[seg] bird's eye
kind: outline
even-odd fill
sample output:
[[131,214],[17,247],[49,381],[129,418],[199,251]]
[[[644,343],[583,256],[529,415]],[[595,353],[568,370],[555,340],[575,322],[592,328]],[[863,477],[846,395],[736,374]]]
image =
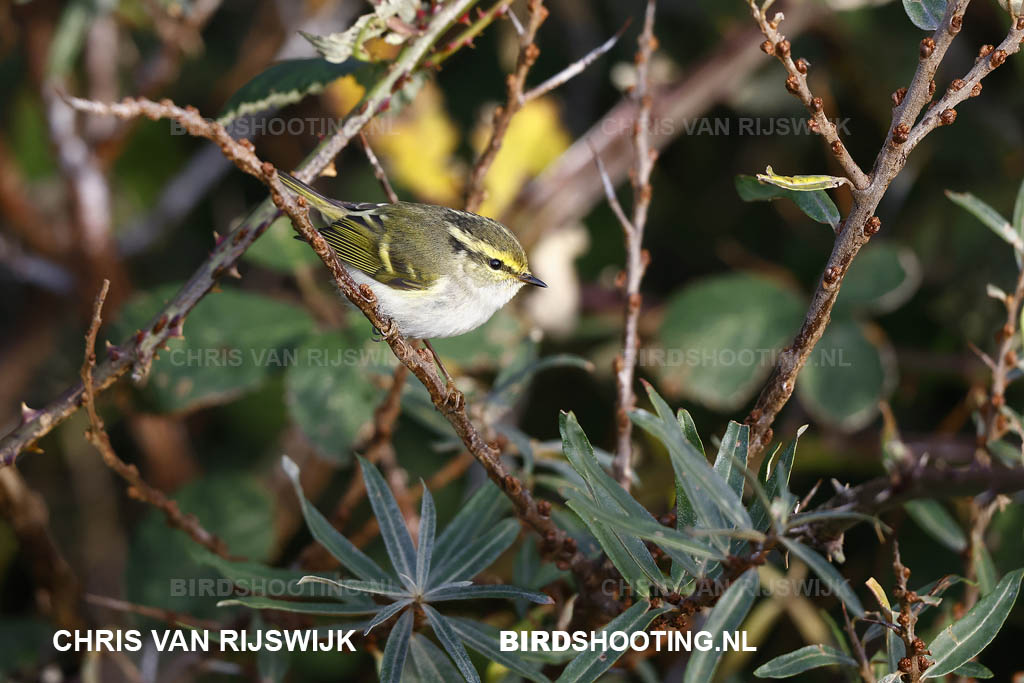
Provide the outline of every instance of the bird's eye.
[[497,259],[491,259],[488,263],[489,267],[494,270],[498,270],[502,267],[502,262]]

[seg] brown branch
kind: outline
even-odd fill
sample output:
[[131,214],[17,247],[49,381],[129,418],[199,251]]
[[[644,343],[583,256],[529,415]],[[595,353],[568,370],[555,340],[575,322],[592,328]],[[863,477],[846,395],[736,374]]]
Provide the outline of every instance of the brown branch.
[[791,42],[777,30],[782,16],[780,12],[774,19],[769,20],[763,7],[758,5],[757,0],[748,0],[754,18],[766,39],[761,48],[766,54],[773,55],[782,63],[789,75],[786,81],[786,89],[800,100],[811,116],[811,130],[822,136],[855,188],[867,189],[870,180],[852,158],[839,136],[837,126],[829,120],[824,112],[822,99],[814,96],[810,90],[807,80],[808,62],[803,59],[794,60],[791,53]]
[[[267,199],[258,207],[228,236],[220,239],[211,254],[170,302],[139,332],[121,348],[111,347],[106,360],[98,365],[93,373],[96,392],[104,390],[131,368],[134,381],[144,381],[155,353],[171,337],[180,335],[185,318],[198,302],[214,287],[221,276],[230,272],[242,254],[267,228],[278,215],[274,204]],[[347,118],[341,128],[316,148],[295,172],[296,177],[307,182],[318,175],[334,158],[390,100],[393,88],[410,74],[448,27],[472,5],[474,0],[454,0],[435,15],[421,36],[404,50],[388,72],[367,94],[358,110]],[[36,449],[36,441],[66,419],[81,406],[84,389],[81,384],[68,388],[61,396],[39,411],[23,407],[21,423],[0,441],[0,466],[12,464],[21,451]],[[215,141],[223,151],[236,142],[221,131]],[[198,111],[185,110],[194,126],[201,123]]]
[[992,372],[992,382],[987,403],[981,409],[986,422],[980,446],[985,446],[1002,438],[1010,428],[1010,421],[1002,410],[1005,405],[1005,391],[1009,383],[1010,371],[1017,367],[1018,358],[1015,349],[1019,341],[1017,336],[1020,310],[1024,302],[1024,267],[1019,273],[1015,289],[1004,300],[1007,317],[1005,325],[996,333],[999,344],[996,358],[989,361]]
[[[540,84],[521,95],[521,103],[523,104],[538,98],[559,87],[583,71],[590,65],[614,46],[630,24],[632,20],[627,20],[621,28],[609,39],[576,61],[566,67]],[[515,16],[510,13],[510,18]]]
[[[958,0],[949,3],[943,19],[933,36],[921,42],[919,66],[909,87],[894,94],[895,107],[889,134],[876,159],[868,188],[853,190],[854,201],[837,238],[800,329],[792,344],[778,354],[775,367],[746,421],[751,427],[751,449],[754,454],[760,454],[772,439],[771,425],[792,394],[797,377],[824,331],[844,277],[857,253],[882,226],[874,212],[889,186],[905,165],[909,150],[937,125],[927,114],[913,131],[911,125],[932,95],[933,77],[951,42],[962,26],[963,12],[970,0]],[[987,58],[973,68],[966,80],[978,81],[1002,63],[1007,55],[1018,50],[1024,34],[1024,21],[1017,20],[998,50],[987,54]],[[945,96],[942,101],[950,103],[966,97],[966,87]],[[951,124],[956,116],[943,113],[936,120],[943,125]]]
[[126,463],[117,456],[111,444],[102,420],[95,407],[95,394],[92,374],[96,363],[95,342],[102,321],[101,313],[109,288],[109,281],[105,279],[95,300],[90,326],[86,335],[85,356],[81,370],[84,389],[83,404],[89,417],[90,426],[86,432],[86,439],[96,447],[106,465],[129,485],[128,493],[131,497],[154,506],[163,512],[169,525],[182,530],[198,544],[223,557],[229,557],[226,546],[222,540],[205,529],[194,515],[181,513],[176,502],[144,481],[136,466]]
[[219,630],[222,626],[219,622],[197,618],[186,614],[155,607],[133,603],[110,597],[92,594],[87,594],[83,597],[88,604],[120,612],[135,614],[163,622],[178,628],[182,623],[198,629]]
[[924,642],[914,634],[917,617],[915,606],[920,600],[916,593],[908,588],[908,580],[911,574],[910,570],[901,563],[898,541],[894,541],[894,556],[893,567],[897,584],[894,593],[900,608],[897,620],[900,628],[898,632],[905,646],[905,656],[898,663],[899,670],[908,676],[903,680],[913,683],[918,683],[926,669],[932,664],[924,655],[928,653]]
[[[653,104],[649,74],[650,58],[658,44],[654,34],[655,0],[647,0],[643,30],[638,39],[638,50],[636,54],[637,80],[630,95],[637,105],[634,129],[633,168],[631,174],[633,197],[632,219],[626,222],[620,218],[625,239],[626,260],[624,277],[622,281],[625,300],[624,311],[623,352],[614,359],[613,367],[615,373],[617,394],[616,407],[617,446],[613,467],[614,475],[621,485],[628,490],[632,476],[632,424],[629,414],[635,407],[634,377],[639,343],[639,319],[642,302],[640,286],[650,258],[642,244],[652,191],[650,177],[657,154],[650,144],[651,112]],[[602,180],[607,192],[610,185],[602,166]]]
[[528,24],[519,41],[520,47],[515,69],[507,78],[507,98],[504,106],[500,106],[494,110],[491,135],[483,151],[474,165],[469,178],[465,194],[465,210],[472,212],[477,211],[485,199],[484,179],[489,169],[500,150],[512,118],[524,106],[523,92],[527,75],[538,57],[540,52],[534,41],[537,31],[548,15],[548,11],[543,5],[543,0],[528,0],[529,14]]
[[872,671],[869,659],[866,654],[862,640],[857,635],[855,626],[849,617],[845,602],[840,602],[841,607],[844,619],[844,628],[849,638],[859,665],[859,673],[863,683],[876,683],[876,679]]
[[370,145],[365,132],[360,131],[359,135],[360,143],[364,150],[366,156],[375,176],[382,187],[390,203],[397,203],[399,199],[390,182],[383,167]]

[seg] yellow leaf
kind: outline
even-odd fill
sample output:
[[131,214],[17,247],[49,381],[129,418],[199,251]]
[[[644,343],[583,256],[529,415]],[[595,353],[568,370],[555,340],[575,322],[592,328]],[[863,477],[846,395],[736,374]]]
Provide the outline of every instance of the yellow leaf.
[[[516,196],[524,184],[535,176],[567,149],[570,139],[560,120],[558,109],[553,100],[545,97],[527,103],[512,119],[501,148],[485,180],[487,197],[478,213],[496,218]],[[487,143],[491,133],[490,122],[475,129],[472,138],[473,147],[479,155]]]

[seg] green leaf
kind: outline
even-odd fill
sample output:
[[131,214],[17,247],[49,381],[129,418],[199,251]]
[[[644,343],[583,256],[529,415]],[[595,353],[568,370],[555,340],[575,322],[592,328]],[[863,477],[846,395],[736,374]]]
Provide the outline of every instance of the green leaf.
[[730,421],[720,446],[714,465],[715,472],[725,481],[738,497],[742,497],[745,480],[742,469],[747,463],[749,444],[749,426]]
[[792,652],[776,657],[758,668],[753,672],[755,676],[762,678],[788,678],[815,668],[835,665],[856,668],[858,663],[851,657],[828,645],[808,645]]
[[502,651],[498,642],[499,630],[491,626],[465,618],[448,617],[449,623],[465,645],[479,653],[489,660],[495,662],[528,679],[541,683],[547,683],[549,679],[541,672],[539,667],[531,662],[525,661],[518,653],[511,651]]
[[459,678],[459,674],[449,658],[427,638],[419,634],[413,634],[410,643],[409,652],[412,658],[408,660],[407,666],[403,680],[413,679],[418,683],[449,683]]
[[999,631],[1017,599],[1021,581],[1024,576],[1024,569],[1017,569],[1003,577],[993,591],[979,600],[977,604],[960,619],[940,632],[929,645],[934,663],[924,674],[924,678],[936,678],[952,672],[979,654],[991,641]]
[[[623,651],[592,649],[582,652],[572,660],[559,677],[556,683],[588,683],[594,681],[615,664],[623,653]],[[646,599],[637,602],[606,625],[601,631],[608,634],[619,631],[628,635],[646,628],[654,618],[672,608],[667,606],[651,609]]]
[[787,538],[783,537],[779,539],[791,553],[803,561],[845,604],[851,615],[858,617],[863,616],[864,610],[858,598],[849,585],[848,581],[837,571],[833,565],[815,551],[802,544]]
[[416,574],[416,552],[410,535],[400,510],[390,489],[376,467],[360,456],[359,461],[369,502],[379,523],[380,533],[392,564],[402,581],[411,581]]
[[409,647],[410,638],[412,633],[413,619],[413,610],[407,610],[398,620],[388,637],[383,654],[379,675],[380,683],[401,683],[402,676]]
[[[763,459],[758,478],[758,482],[764,482],[764,489],[765,497],[770,501],[783,495],[788,495],[788,487],[799,439],[806,429],[806,425],[798,429],[796,436],[776,461],[775,453]],[[755,530],[766,531],[771,525],[771,510],[767,508],[759,497],[754,499],[750,509],[750,514]]]
[[[665,581],[660,581],[650,568],[654,564],[652,559],[644,558],[639,560],[624,547],[621,537],[605,525],[581,509],[576,509],[573,504],[569,503],[568,507],[579,516],[601,548],[618,571],[636,593],[645,599],[650,593],[651,584],[660,585]],[[642,561],[646,562],[648,569],[640,565]]]
[[49,45],[49,52],[46,66],[48,78],[64,79],[71,72],[82,49],[88,31],[100,12],[100,3],[93,0],[74,0],[66,4]]
[[227,560],[202,547],[193,545],[189,552],[190,557],[200,564],[214,568],[225,578],[230,579],[233,584],[243,591],[249,593],[260,593],[266,588],[282,587],[288,596],[309,597],[320,594],[314,585],[300,585],[299,581],[310,573],[301,571],[271,567],[256,562]]
[[258,596],[246,596],[219,601],[217,606],[243,606],[255,609],[269,609],[303,614],[337,616],[352,616],[374,614],[380,609],[379,605],[368,603],[361,605],[352,605],[342,602],[305,602],[281,600]]
[[[708,528],[721,528],[721,524],[713,523],[722,516],[738,528],[751,528],[751,520],[739,497],[714,471],[707,461],[685,438],[677,420],[668,405],[650,384],[644,385],[649,398],[656,409],[658,420],[653,420],[649,413],[639,410],[630,415],[639,426],[661,440],[668,450],[677,480],[681,480],[688,497],[695,506],[699,516]],[[718,514],[714,514],[705,502],[709,497]]]
[[946,9],[946,0],[903,0],[903,6],[906,13],[914,25],[923,30],[934,31],[938,28]]
[[351,460],[351,446],[371,425],[374,407],[380,403],[382,391],[373,381],[373,371],[390,369],[391,357],[375,355],[390,352],[384,345],[376,344],[374,348],[367,348],[367,337],[352,329],[344,332],[334,331],[311,336],[298,351],[298,362],[288,367],[285,385],[289,413],[302,432],[325,458],[336,462],[347,463]]
[[972,546],[971,550],[972,562],[975,568],[979,590],[982,596],[989,594],[993,589],[996,584],[998,576],[993,559],[990,553],[984,544],[979,543]]
[[994,677],[994,673],[979,662],[968,661],[952,672],[954,675],[966,678],[986,679]]
[[413,602],[412,598],[405,598],[391,603],[380,608],[367,625],[364,631],[364,635],[369,634],[373,628],[385,622]]
[[872,421],[878,413],[878,403],[890,393],[896,382],[896,365],[894,352],[879,327],[850,320],[836,320],[828,327],[814,350],[797,383],[796,390],[801,403],[818,421],[848,432],[859,430]]
[[[269,375],[301,360],[293,345],[313,331],[313,320],[303,308],[255,294],[227,288],[222,291],[205,297],[186,318],[183,329],[185,337],[167,340],[168,350],[161,351],[154,363],[145,392],[161,412],[179,412],[227,402],[260,386]],[[157,288],[132,298],[122,309],[115,330],[121,339],[150,324],[150,320],[179,289],[176,284]]]
[[662,387],[718,410],[728,411],[740,408],[761,385],[773,366],[776,352],[790,340],[804,317],[805,303],[802,296],[766,277],[743,272],[709,277],[685,287],[668,301],[658,337],[659,348],[648,349],[645,361],[659,376]]
[[[276,110],[299,101],[309,95],[321,93],[331,81],[350,74],[365,73],[374,68],[365,62],[351,59],[336,64],[319,58],[285,60],[275,63],[250,80],[233,94],[224,107],[217,123],[225,126],[238,117],[270,110]],[[256,136],[239,130],[238,136],[251,138]]]
[[360,578],[367,581],[379,581],[394,575],[384,570],[340,533],[305,497],[301,487],[299,468],[289,457],[282,456],[282,468],[291,481],[299,501],[306,524],[313,538],[318,542],[344,567]]
[[967,547],[967,539],[959,524],[939,501],[925,499],[905,502],[903,507],[914,521],[933,538],[951,550],[958,553],[963,552]]
[[834,307],[833,317],[863,309],[877,314],[890,312],[897,309],[909,300],[917,290],[922,278],[922,268],[913,250],[888,243],[872,243],[860,251],[843,279],[842,286]]
[[1014,248],[1018,252],[1024,252],[1024,239],[1020,233],[1016,231],[1006,219],[988,204],[969,193],[958,193],[946,190],[947,197],[968,211]]
[[436,512],[432,496],[425,482],[421,482],[423,492],[417,542],[415,582],[417,587],[422,590],[427,588],[431,564],[433,543],[435,539],[436,521]]
[[735,180],[736,189],[743,201],[760,201],[784,198],[792,200],[804,214],[817,222],[829,225],[834,229],[838,228],[841,218],[838,209],[827,193],[820,189],[811,191],[786,189],[770,184],[760,182],[756,177],[747,175],[738,175]]
[[694,652],[687,663],[682,683],[705,683],[712,680],[720,660],[724,653],[724,637],[726,633],[737,632],[753,604],[759,584],[757,568],[747,570],[729,586],[712,609],[701,629],[714,635],[715,648]]
[[680,409],[677,413],[677,419],[686,439],[700,455],[706,458],[706,454],[693,418],[688,411],[684,409]]
[[434,555],[437,559],[431,573],[437,576],[441,575],[443,569],[448,566],[452,557],[458,554],[475,539],[486,532],[490,532],[511,506],[509,499],[501,493],[493,483],[486,480],[472,495],[468,501],[461,505],[459,511],[442,532],[435,545]]
[[467,653],[458,635],[449,621],[429,605],[423,604],[422,608],[428,619],[434,632],[444,648],[452,658],[464,679],[470,683],[480,683],[480,678]]
[[489,566],[515,542],[520,530],[520,523],[515,519],[505,519],[487,533],[465,544],[446,558],[441,559],[436,571],[431,572],[429,584],[431,587],[474,577]]
[[472,600],[488,598],[507,599],[524,599],[537,604],[553,604],[553,600],[546,594],[526,590],[515,586],[501,584],[467,585],[460,582],[434,588],[425,595],[430,602],[437,602],[459,600]]

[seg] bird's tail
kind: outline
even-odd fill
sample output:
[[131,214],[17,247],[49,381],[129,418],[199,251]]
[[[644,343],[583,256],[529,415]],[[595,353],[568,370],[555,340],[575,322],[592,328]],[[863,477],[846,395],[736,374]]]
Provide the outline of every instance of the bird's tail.
[[306,199],[310,207],[320,212],[329,224],[348,214],[350,211],[340,202],[333,200],[322,195],[305,183],[284,172],[279,172],[278,176],[282,182],[289,190]]

